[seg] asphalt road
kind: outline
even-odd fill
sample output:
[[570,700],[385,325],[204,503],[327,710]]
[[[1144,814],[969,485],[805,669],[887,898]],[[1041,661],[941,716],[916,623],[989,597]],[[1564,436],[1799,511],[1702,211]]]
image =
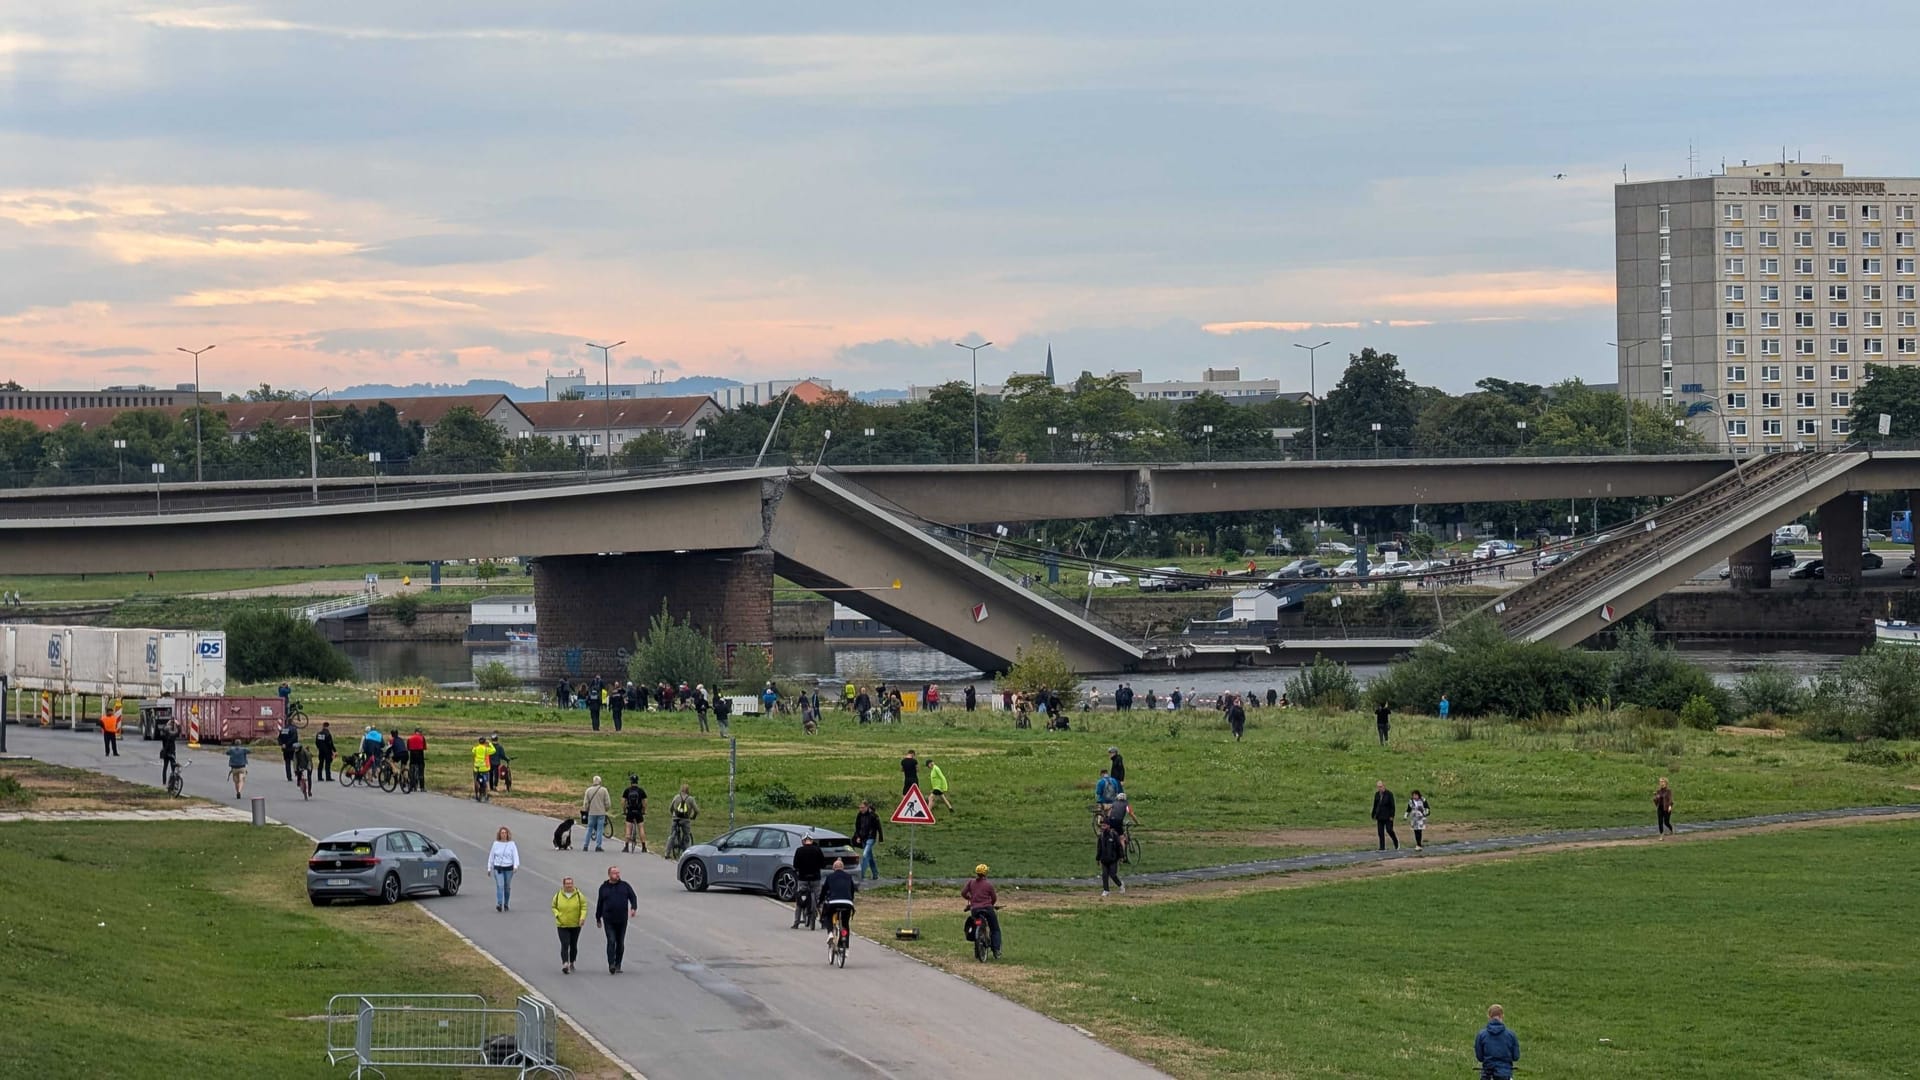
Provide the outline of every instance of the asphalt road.
[[[655,1080],[818,1077],[1091,1076],[1112,1080],[1163,1075],[1070,1028],[866,939],[855,939],[845,970],[827,967],[824,935],[789,930],[790,910],[762,898],[719,891],[691,895],[674,881],[670,863],[656,855],[587,854],[551,849],[552,819],[434,794],[405,795],[319,783],[309,803],[285,780],[276,747],[254,753],[247,794],[265,794],[270,817],[316,836],[355,827],[392,826],[418,829],[458,854],[467,879],[458,897],[416,899],[499,959],[643,1075]],[[582,935],[577,973],[561,975],[549,899],[567,874],[590,896],[614,864],[640,897],[639,917],[630,927],[623,975],[606,973],[603,938],[590,924]],[[120,758],[103,759],[98,734],[8,727],[9,750],[149,784],[158,779],[158,743],[124,742]],[[514,911],[496,914],[483,862],[494,832],[502,824],[513,830],[524,866],[514,879]],[[222,754],[202,750],[185,771],[187,792],[234,805]],[[957,895],[925,894],[923,932],[959,934],[962,912]],[[315,988],[316,1009],[333,993],[380,991],[377,976],[364,983]],[[710,808],[695,835],[703,840],[722,831],[724,807],[717,819]],[[664,821],[654,824],[652,839],[664,842]],[[1020,942],[1010,934],[1006,950],[1017,957]],[[304,874],[303,863],[287,866],[288,875]]]

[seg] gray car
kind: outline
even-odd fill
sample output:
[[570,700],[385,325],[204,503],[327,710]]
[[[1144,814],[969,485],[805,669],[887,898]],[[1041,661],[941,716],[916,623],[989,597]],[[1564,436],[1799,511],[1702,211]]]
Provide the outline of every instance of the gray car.
[[793,856],[803,837],[812,836],[825,855],[828,868],[835,857],[848,859],[850,869],[860,853],[851,840],[841,833],[817,827],[791,824],[765,824],[740,827],[710,842],[695,845],[682,855],[677,865],[677,877],[688,891],[701,892],[712,886],[732,887],[768,893],[785,903],[794,900],[797,878],[793,868]]
[[319,840],[308,863],[307,889],[310,900],[317,907],[339,898],[372,898],[391,905],[407,895],[431,891],[447,897],[457,894],[462,882],[461,865],[452,852],[418,832],[394,828],[366,828],[335,833]]

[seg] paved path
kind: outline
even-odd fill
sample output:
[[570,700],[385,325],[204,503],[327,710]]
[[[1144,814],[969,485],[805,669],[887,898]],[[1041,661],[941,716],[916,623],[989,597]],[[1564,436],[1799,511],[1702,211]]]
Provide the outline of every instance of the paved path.
[[[349,828],[387,825],[415,828],[456,849],[468,877],[460,896],[418,900],[505,964],[650,1080],[854,1078],[1075,1076],[1117,1080],[1163,1075],[1077,1031],[866,939],[855,943],[845,970],[827,968],[823,935],[788,930],[789,910],[753,896],[722,892],[689,894],[673,880],[671,865],[657,856],[555,852],[549,845],[555,820],[436,794],[406,796],[317,783],[313,801],[303,803],[270,754],[256,753],[248,793],[267,795],[271,816],[315,836]],[[630,930],[625,974],[610,977],[600,965],[604,940],[590,925],[582,936],[579,973],[562,976],[548,900],[566,874],[591,893],[610,864],[619,866],[640,897],[640,916]],[[93,734],[11,727],[10,748],[46,760],[148,784],[157,773],[157,744],[127,740],[121,757],[103,760]],[[524,863],[513,884],[518,909],[495,913],[483,860],[496,828],[512,828]],[[221,757],[202,751],[185,773],[188,792],[235,806]],[[377,975],[365,983],[314,988],[316,1010],[331,993],[380,990]],[[956,928],[961,914],[956,896],[949,910]]]
[[[1509,836],[1427,844],[1424,853],[1411,848],[1323,852],[1267,860],[1125,875],[1129,884],[1180,884],[1390,861],[1524,849],[1552,845],[1654,837],[1657,829],[1644,826],[1623,826],[1585,829],[1546,831]],[[1677,834],[1711,833],[1798,822],[1855,819],[1920,814],[1920,803],[1801,811],[1675,824]],[[1065,878],[995,878],[997,884],[1030,887],[1098,886],[1098,877]],[[962,885],[966,878],[916,878],[922,885]],[[879,885],[901,884],[893,880],[882,880]]]
[[212,806],[188,805],[178,809],[156,810],[116,810],[20,811],[0,813],[0,822],[29,821],[50,822],[73,821],[214,821],[247,822],[251,820],[250,812],[231,806]]

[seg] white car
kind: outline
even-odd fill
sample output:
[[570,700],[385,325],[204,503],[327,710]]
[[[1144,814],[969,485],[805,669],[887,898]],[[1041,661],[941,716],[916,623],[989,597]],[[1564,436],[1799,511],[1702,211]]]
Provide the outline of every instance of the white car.
[[1516,544],[1506,541],[1494,540],[1478,544],[1473,551],[1473,559],[1490,559],[1512,554],[1518,552],[1519,548]]
[[1348,559],[1337,566],[1332,572],[1335,577],[1350,577],[1357,576],[1357,560]]
[[1112,587],[1130,583],[1132,579],[1128,576],[1114,572],[1097,570],[1091,574],[1090,583],[1092,587],[1099,588]]
[[1416,569],[1415,564],[1409,561],[1401,560],[1393,560],[1380,565],[1378,569],[1371,572],[1382,575],[1405,575],[1414,573]]
[[1350,545],[1335,541],[1326,541],[1316,545],[1315,554],[1348,556],[1353,554],[1354,550]]

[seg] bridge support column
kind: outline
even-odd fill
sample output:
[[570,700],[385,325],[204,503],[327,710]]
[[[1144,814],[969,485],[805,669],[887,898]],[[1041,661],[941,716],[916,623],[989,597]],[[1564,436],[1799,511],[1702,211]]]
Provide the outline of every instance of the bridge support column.
[[1818,516],[1824,565],[1824,578],[1827,582],[1852,587],[1859,585],[1862,572],[1863,514],[1860,494],[1844,493],[1820,505]]
[[540,676],[543,680],[627,677],[627,658],[663,602],[673,618],[687,618],[712,637],[724,661],[730,646],[771,643],[773,554],[756,549],[691,552],[542,557],[535,562],[534,579]]
[[1771,551],[1771,536],[1764,536],[1736,552],[1729,559],[1730,583],[1736,590],[1754,590],[1771,588],[1772,578]]
[[1920,562],[1920,526],[1920,508],[1920,490],[1910,490],[1908,494],[1909,506],[1909,527],[1913,535],[1912,544],[1913,550],[1910,554],[1916,562]]

